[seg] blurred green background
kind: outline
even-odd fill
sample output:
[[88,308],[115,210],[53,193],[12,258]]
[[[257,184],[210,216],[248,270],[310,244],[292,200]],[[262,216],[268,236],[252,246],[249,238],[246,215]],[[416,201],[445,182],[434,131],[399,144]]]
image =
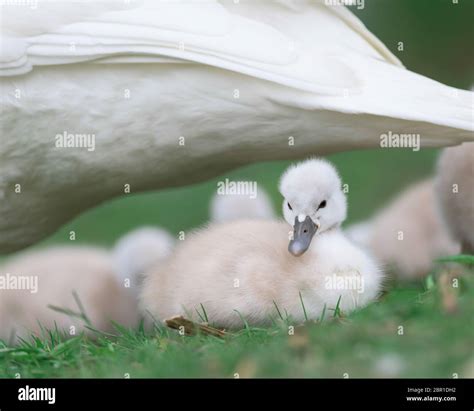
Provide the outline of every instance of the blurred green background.
[[[350,9],[400,58],[407,68],[452,86],[468,89],[474,81],[474,55],[472,51],[474,6],[474,0],[436,0],[365,0],[365,7],[359,11],[355,6]],[[121,235],[135,227],[147,224],[163,226],[174,233],[199,226],[208,220],[208,205],[218,180],[227,177],[234,180],[241,179],[253,180],[270,193],[276,209],[280,213],[280,197],[277,190],[278,179],[288,162],[273,162],[256,164],[239,169],[204,183],[186,187],[136,195],[129,194],[87,212],[69,223],[39,246],[69,241],[69,230],[76,231],[76,242],[110,245]],[[409,184],[431,174],[437,157],[437,150],[423,150],[415,153],[409,149],[401,150],[391,149],[341,153],[327,157],[339,168],[345,183],[349,183],[349,215],[346,224],[368,217],[398,192]],[[397,51],[398,41],[404,42],[404,52]]]

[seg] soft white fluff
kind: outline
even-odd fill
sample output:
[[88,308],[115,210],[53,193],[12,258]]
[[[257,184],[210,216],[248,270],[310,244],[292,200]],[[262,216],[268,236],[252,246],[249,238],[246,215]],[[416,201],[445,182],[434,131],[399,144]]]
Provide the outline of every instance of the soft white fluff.
[[[423,147],[449,145],[472,140],[472,93],[448,87],[404,69],[398,59],[346,8],[323,1],[173,1],[87,2],[85,7],[76,2],[39,0],[35,9],[10,2],[2,6],[0,61],[1,138],[0,151],[0,253],[14,251],[40,240],[86,209],[124,193],[124,184],[130,184],[132,192],[189,184],[218,175],[231,168],[251,162],[298,158],[310,155],[379,146],[382,133],[420,133]],[[95,136],[95,147],[56,148],[57,135]],[[286,144],[291,135],[294,139],[294,147]],[[15,192],[19,183],[22,193]]]
[[[310,159],[289,168],[283,175],[280,181],[279,189],[284,198],[283,203],[283,214],[286,221],[293,226],[296,217],[302,219],[308,215],[319,227],[318,232],[321,233],[329,229],[337,227],[345,220],[347,212],[347,204],[345,196],[342,190],[340,178],[335,168],[327,161],[320,159]],[[322,202],[326,202],[326,206],[320,208]]]
[[474,254],[474,143],[466,143],[461,146],[445,149],[442,153],[439,159],[436,177],[436,188],[437,200],[442,215],[450,232],[456,240],[460,242],[462,247],[462,251],[467,253]]
[[109,252],[98,248],[65,246],[27,252],[11,259],[0,267],[0,276],[6,278],[17,277],[37,277],[37,293],[32,293],[30,289],[0,289],[0,339],[17,343],[17,337],[28,338],[30,334],[41,334],[40,324],[47,329],[54,329],[56,325],[70,335],[71,327],[75,327],[76,335],[83,331],[89,333],[83,320],[63,314],[48,308],[48,304],[71,310],[77,313],[81,312],[72,294],[76,292],[93,327],[105,332],[113,332],[112,320],[124,326],[135,326],[139,317],[136,299],[119,283],[114,272],[113,262]]
[[370,247],[370,243],[373,229],[373,222],[369,220],[353,224],[344,230],[348,238],[355,243],[366,248]]
[[[300,292],[309,318],[316,319],[320,317],[325,307],[334,309],[340,296],[341,310],[348,311],[365,305],[377,296],[381,286],[382,274],[374,261],[365,253],[350,243],[338,228],[341,222],[336,219],[345,217],[345,199],[341,191],[339,179],[331,165],[319,160],[312,160],[292,169],[282,178],[281,187],[292,194],[291,200],[299,207],[298,212],[305,210],[310,211],[315,199],[320,201],[323,196],[328,202],[324,212],[313,213],[322,223],[323,230],[315,236],[309,250],[300,257],[295,257],[288,252],[289,231],[292,226],[280,221],[244,220],[212,225],[187,237],[176,249],[169,259],[149,272],[145,279],[141,296],[142,308],[149,311],[157,318],[163,320],[174,315],[186,315],[198,320],[197,310],[203,315],[201,303],[211,323],[224,328],[242,327],[241,314],[251,325],[268,325],[271,317],[278,318],[276,304],[282,314],[288,313],[296,322],[304,321],[304,313],[300,297]],[[292,183],[303,192],[300,198]],[[319,173],[315,179],[313,172]],[[311,183],[306,185],[303,180]],[[353,281],[352,286],[347,281]]]
[[459,251],[459,245],[451,239],[438,211],[436,205],[433,180],[431,179],[414,184],[401,193],[371,219],[365,222],[356,224],[348,228],[346,233],[354,242],[366,248],[382,263],[393,271],[393,274],[403,279],[419,278],[428,274],[432,268],[434,260],[439,257],[454,254]]
[[130,287],[127,288],[137,297],[144,273],[152,267],[159,263],[170,255],[173,249],[175,242],[174,238],[166,231],[162,229],[153,227],[142,227],[128,233],[119,240],[113,250],[113,256],[115,271],[121,283]]
[[264,189],[259,187],[255,198],[252,198],[248,195],[228,195],[215,193],[211,201],[210,212],[210,220],[219,223],[232,221],[246,218],[253,219],[271,219],[275,217],[275,215],[271,201]]

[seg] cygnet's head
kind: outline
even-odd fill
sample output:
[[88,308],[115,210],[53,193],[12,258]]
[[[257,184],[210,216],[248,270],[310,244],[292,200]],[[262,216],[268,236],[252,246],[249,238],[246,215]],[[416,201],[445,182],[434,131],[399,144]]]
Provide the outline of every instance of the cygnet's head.
[[319,159],[310,159],[288,168],[281,178],[279,188],[283,198],[283,212],[285,220],[294,228],[293,240],[290,241],[289,250],[294,256],[300,256],[309,248],[313,235],[318,235],[332,228],[337,227],[346,219],[347,205],[345,196],[342,190],[340,178],[336,170],[329,162]]

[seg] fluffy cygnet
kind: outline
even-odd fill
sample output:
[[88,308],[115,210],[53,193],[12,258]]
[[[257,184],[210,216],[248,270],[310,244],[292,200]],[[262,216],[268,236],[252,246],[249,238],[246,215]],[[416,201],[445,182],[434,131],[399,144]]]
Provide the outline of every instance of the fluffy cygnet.
[[62,328],[70,335],[74,335],[83,330],[88,332],[83,319],[61,313],[49,308],[50,305],[80,313],[80,308],[73,295],[75,291],[93,328],[106,332],[113,332],[112,320],[124,326],[135,326],[139,319],[136,299],[121,285],[116,276],[110,252],[97,248],[64,246],[38,251],[30,251],[13,258],[0,267],[0,306],[0,338],[13,343],[18,341],[18,337],[27,338],[32,334],[41,335],[41,326],[47,329]]
[[474,254],[474,143],[465,143],[461,145],[445,149],[442,153],[439,159],[436,177],[436,198],[442,215],[453,238],[461,243],[462,252],[469,254]]
[[382,274],[375,261],[366,253],[348,241],[339,228],[346,215],[346,202],[336,170],[325,160],[311,159],[290,168],[281,179],[280,190],[284,198],[285,221],[244,220],[212,225],[191,235],[178,245],[171,256],[148,273],[145,279],[141,296],[141,305],[158,319],[164,320],[175,315],[183,315],[199,321],[198,311],[203,316],[203,308],[211,324],[225,328],[237,328],[242,326],[242,317],[252,325],[268,325],[279,313],[301,323],[306,317],[317,320],[325,309],[334,309],[340,298],[340,308],[346,312],[365,305],[377,297],[381,286]]
[[457,253],[459,249],[459,245],[451,239],[445,225],[440,217],[436,205],[433,180],[429,179],[415,184],[404,191],[370,220],[350,227],[346,230],[347,235],[356,243],[365,247],[398,278],[405,279],[419,278],[428,274],[432,268],[436,258]]
[[163,229],[154,227],[141,227],[128,233],[119,239],[113,250],[114,268],[122,284],[133,293],[138,299],[139,289],[145,272],[168,257],[171,253],[175,244],[175,239],[168,232]]
[[210,211],[210,221],[219,223],[232,221],[246,218],[251,219],[270,219],[275,218],[274,210],[269,197],[263,188],[259,187],[254,198],[247,194],[221,194],[216,192],[211,200]]

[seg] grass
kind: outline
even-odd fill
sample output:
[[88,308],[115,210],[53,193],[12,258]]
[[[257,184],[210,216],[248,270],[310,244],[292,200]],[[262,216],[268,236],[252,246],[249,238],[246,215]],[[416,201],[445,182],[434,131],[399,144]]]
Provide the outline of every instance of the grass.
[[438,274],[431,276],[433,283],[429,289],[419,285],[396,287],[376,302],[347,316],[336,307],[331,307],[335,315],[321,322],[310,318],[304,326],[295,326],[291,333],[291,323],[278,319],[269,329],[251,328],[242,316],[243,329],[223,339],[210,336],[180,336],[176,331],[156,325],[153,331],[145,332],[143,326],[128,330],[116,324],[118,337],[97,332],[96,340],[82,334],[67,340],[59,330],[44,330],[44,337],[24,341],[17,347],[0,346],[0,374],[4,377],[104,377],[121,378],[160,377],[221,377],[226,378],[243,377],[330,377],[341,378],[347,374],[350,378],[359,377],[464,377],[473,374],[474,356],[472,348],[474,344],[474,272],[462,277],[457,297],[457,311],[450,314],[444,310]]
[[[44,330],[44,336],[24,341],[19,346],[10,347],[0,344],[0,377],[171,377],[234,377],[236,373],[241,377],[342,377],[347,374],[351,377],[403,376],[408,377],[447,377],[467,375],[469,366],[473,366],[474,275],[463,279],[457,298],[458,310],[451,314],[444,309],[439,276],[436,270],[422,283],[394,286],[379,301],[347,316],[337,307],[326,306],[317,318],[309,318],[303,327],[295,326],[294,335],[290,335],[291,320],[283,307],[275,305],[274,324],[267,329],[252,328],[242,316],[242,330],[223,340],[212,336],[181,336],[174,330],[157,326],[153,332],[145,332],[141,326],[131,330],[116,325],[118,336],[106,335],[97,331],[94,339],[81,335],[67,340],[60,330]],[[111,201],[80,216],[36,247],[48,246],[68,241],[70,229],[76,231],[77,243],[111,245],[125,232],[143,224],[159,225],[177,234],[180,230],[189,230],[206,222],[208,203],[218,181],[224,178],[254,180],[269,193],[277,210],[281,200],[277,190],[277,181],[288,162],[277,162],[244,167],[205,183],[161,192],[127,196]],[[374,150],[337,154],[329,158],[340,170],[343,181],[349,185],[349,223],[368,217],[409,183],[431,174],[437,153],[435,149],[416,152],[398,150]],[[77,312],[64,314],[87,318],[87,308],[76,300]],[[454,263],[472,267],[472,256],[451,258]],[[208,321],[205,306],[197,308],[202,322]],[[305,303],[301,297],[301,310],[306,311]],[[403,335],[399,335],[399,326],[403,326]],[[439,268],[447,263],[439,261]]]

